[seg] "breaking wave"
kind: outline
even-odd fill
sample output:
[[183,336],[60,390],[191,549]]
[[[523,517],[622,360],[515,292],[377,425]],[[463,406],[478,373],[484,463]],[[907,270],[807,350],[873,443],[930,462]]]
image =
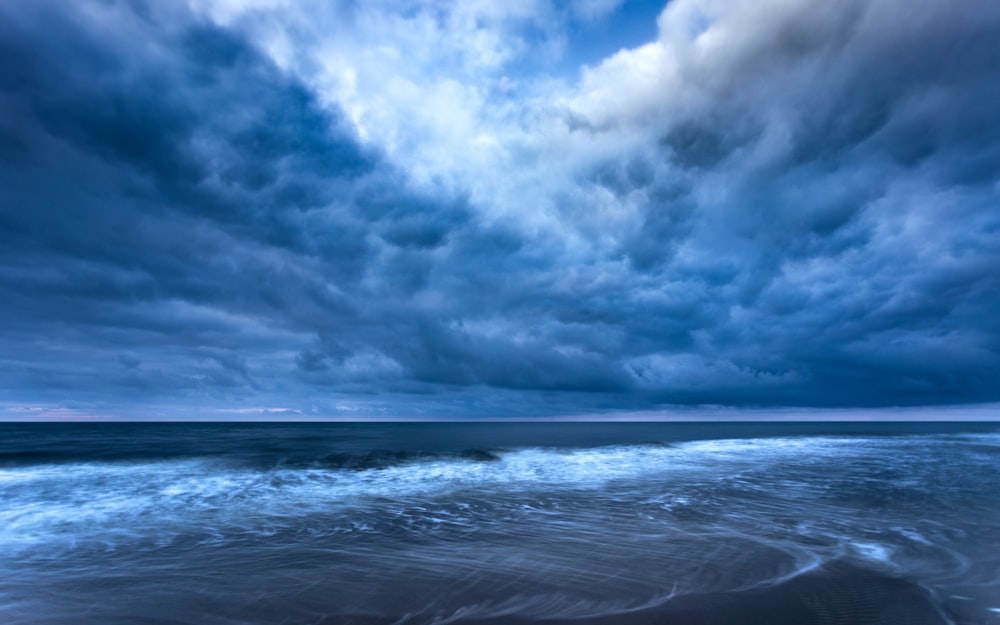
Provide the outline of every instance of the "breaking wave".
[[[151,460],[133,452],[84,461],[65,455],[5,457],[0,470],[0,547],[0,569],[26,584],[57,562],[77,567],[72,574],[93,573],[110,563],[137,579],[152,579],[164,569],[190,569],[192,558],[209,559],[196,573],[219,588],[234,574],[265,587],[286,574],[290,589],[302,568],[339,580],[337,590],[325,590],[346,611],[377,616],[428,615],[427,622],[482,618],[579,618],[652,609],[683,597],[715,592],[760,592],[843,565],[918,580],[926,587],[994,588],[989,569],[1000,561],[983,550],[1000,546],[1000,501],[989,485],[1000,483],[1000,435],[957,436],[755,438],[566,448],[531,447],[440,452],[360,450],[324,452],[296,458],[264,453],[252,458],[183,454]],[[372,588],[387,588],[402,576],[417,588],[389,602]],[[430,606],[406,603],[424,585],[437,590]]]

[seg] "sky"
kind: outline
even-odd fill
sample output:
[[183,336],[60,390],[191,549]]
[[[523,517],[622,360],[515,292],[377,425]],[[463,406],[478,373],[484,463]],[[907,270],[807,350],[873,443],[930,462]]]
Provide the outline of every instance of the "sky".
[[996,0],[576,0],[177,0],[0,0],[0,419],[87,419],[492,418],[757,412],[918,410],[960,406],[1000,416],[1000,7]]

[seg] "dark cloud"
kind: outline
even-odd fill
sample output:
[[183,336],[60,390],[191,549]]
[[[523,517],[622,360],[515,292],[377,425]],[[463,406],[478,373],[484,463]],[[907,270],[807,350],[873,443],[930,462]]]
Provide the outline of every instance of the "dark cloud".
[[[1000,313],[1000,286],[985,267],[1000,260],[1000,249],[989,234],[997,228],[997,184],[1000,179],[1000,128],[984,103],[1000,101],[1000,75],[997,63],[1000,10],[980,1],[958,16],[942,3],[927,2],[911,7],[892,2],[850,3],[814,12],[806,6],[769,24],[747,24],[733,51],[692,61],[689,86],[705,104],[695,113],[643,122],[660,135],[658,156],[648,157],[656,177],[632,178],[612,161],[592,178],[629,203],[640,197],[641,228],[620,242],[632,268],[659,284],[677,285],[698,295],[697,311],[719,313],[682,320],[685,328],[701,339],[686,345],[661,342],[655,354],[631,364],[641,384],[652,386],[661,401],[812,404],[889,404],[993,400],[1000,375],[996,334],[989,319]],[[768,31],[763,36],[746,34],[757,27]],[[637,327],[630,318],[621,322],[630,331]]]
[[[27,10],[8,7],[4,30],[4,136],[20,149],[6,153],[1,175],[8,191],[2,205],[3,276],[11,369],[42,363],[51,354],[77,350],[63,372],[18,377],[23,388],[53,386],[89,390],[116,386],[116,379],[103,380],[103,353],[122,347],[144,351],[142,374],[161,362],[168,377],[203,381],[206,386],[252,386],[251,358],[259,367],[271,361],[279,333],[310,335],[309,318],[348,319],[357,314],[345,291],[358,283],[374,253],[368,220],[355,205],[355,196],[392,173],[377,170],[379,159],[364,149],[336,114],[321,109],[301,84],[279,72],[237,36],[184,15],[152,15],[125,4],[90,5],[99,17],[39,2]],[[386,201],[402,206],[428,202],[419,196],[388,192]],[[220,371],[204,375],[203,349],[215,350],[210,359]]]
[[[401,166],[362,142],[344,116],[262,55],[239,33],[162,3],[38,2],[0,5],[0,338],[0,401],[91,402],[127,406],[149,401],[189,406],[332,405],[332,396],[374,397],[388,411],[504,414],[648,408],[660,404],[856,406],[1000,401],[1000,203],[1000,132],[993,109],[1000,95],[1000,12],[984,0],[952,14],[930,0],[905,11],[889,1],[796,12],[743,39],[737,54],[688,68],[706,104],[681,115],[644,117],[648,149],[605,159],[575,180],[579,194],[606,194],[630,210],[631,222],[614,232],[589,224],[585,207],[570,193],[562,204],[576,242],[485,215],[469,195],[411,181]],[[580,118],[579,126],[596,137],[616,127]]]

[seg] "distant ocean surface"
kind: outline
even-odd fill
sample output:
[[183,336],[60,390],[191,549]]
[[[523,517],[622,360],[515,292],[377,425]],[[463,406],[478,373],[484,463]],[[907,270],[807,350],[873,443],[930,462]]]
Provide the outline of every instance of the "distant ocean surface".
[[545,623],[632,624],[1000,624],[1000,425],[976,423],[469,423],[339,424],[0,424],[0,623],[7,625],[145,625]]

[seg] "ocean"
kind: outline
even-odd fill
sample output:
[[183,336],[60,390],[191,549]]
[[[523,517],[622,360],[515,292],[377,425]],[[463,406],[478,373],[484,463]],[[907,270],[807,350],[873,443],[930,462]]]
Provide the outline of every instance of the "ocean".
[[330,423],[200,424],[180,423],[0,424],[0,622],[6,625],[491,624],[876,624],[1000,624],[1000,423],[489,423]]

